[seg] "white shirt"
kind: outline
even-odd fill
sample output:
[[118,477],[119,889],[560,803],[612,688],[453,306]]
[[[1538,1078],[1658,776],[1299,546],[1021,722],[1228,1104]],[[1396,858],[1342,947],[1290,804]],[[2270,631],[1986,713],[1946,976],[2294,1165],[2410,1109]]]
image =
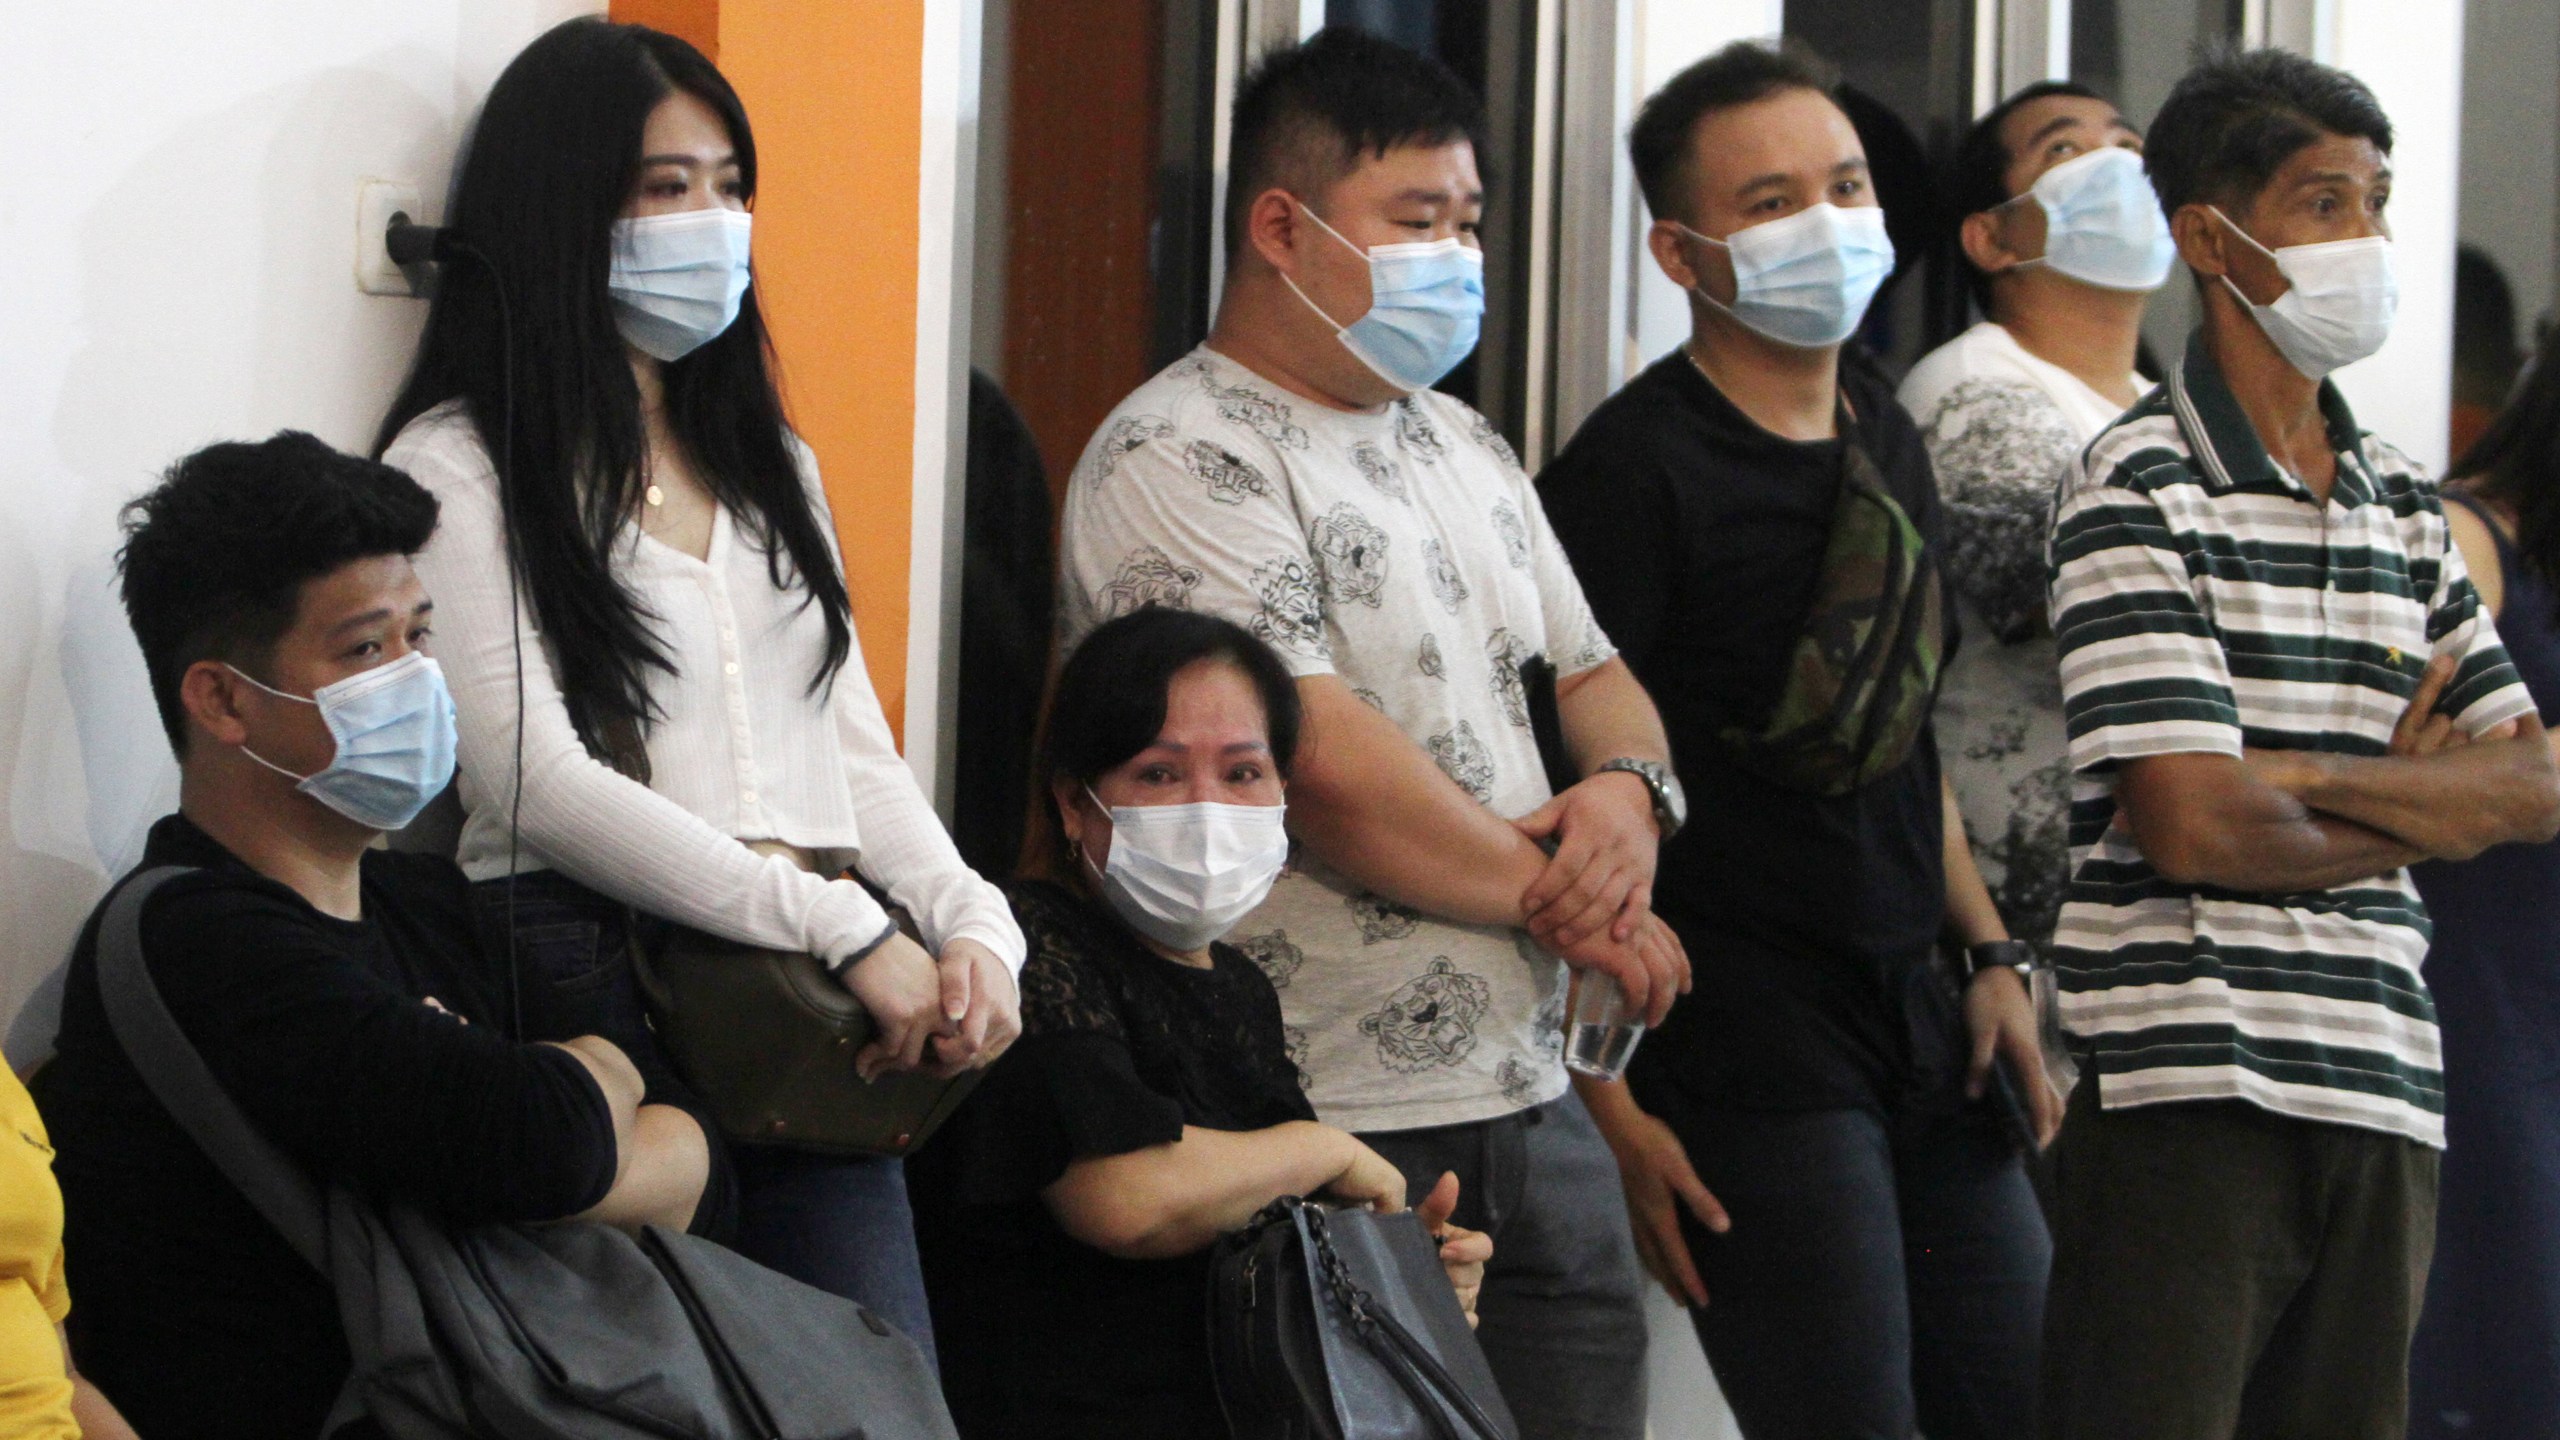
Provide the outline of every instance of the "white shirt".
[[[1509,446],[1485,419],[1457,401],[1430,391],[1365,414],[1299,401],[1204,345],[1139,388],[1105,421],[1074,473],[1063,510],[1059,609],[1062,654],[1104,621],[1154,603],[1232,618],[1269,643],[1293,675],[1335,674],[1422,746],[1454,782],[1504,818],[1520,817],[1552,798],[1530,727],[1517,665],[1542,653],[1567,677],[1613,656]],[[1563,967],[1510,927],[1450,924],[1363,891],[1302,853],[1265,902],[1226,938],[1259,962],[1278,990],[1289,1044],[1322,1119],[1351,1130],[1394,1130],[1493,1119],[1562,1094]]]
[[[1025,946],[1002,894],[965,866],[895,748],[856,644],[828,691],[807,691],[827,645],[823,617],[803,592],[773,585],[765,551],[717,511],[706,558],[698,561],[627,525],[614,550],[615,572],[647,612],[676,672],[643,671],[660,716],[646,734],[651,777],[644,786],[589,755],[574,731],[529,598],[511,612],[496,476],[476,428],[452,402],[412,421],[384,455],[438,498],[441,523],[414,565],[435,603],[433,650],[454,693],[459,731],[459,795],[466,815],[457,858],[473,880],[552,868],[618,901],[731,940],[838,960],[878,938],[888,921],[879,903],[841,872],[851,866],[912,913],[931,950],[963,937],[981,942],[1018,972]],[[517,634],[526,665],[522,697],[524,779],[519,832],[511,854],[509,819],[518,716]],[[795,437],[791,444],[820,529],[835,544],[812,454]],[[821,874],[747,848],[746,840],[777,840],[815,853]]]

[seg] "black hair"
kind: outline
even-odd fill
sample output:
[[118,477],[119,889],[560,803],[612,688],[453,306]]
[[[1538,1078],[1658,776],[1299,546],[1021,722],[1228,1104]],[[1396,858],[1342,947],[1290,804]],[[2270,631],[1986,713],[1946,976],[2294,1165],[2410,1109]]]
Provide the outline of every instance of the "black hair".
[[254,674],[267,668],[274,644],[296,622],[303,586],[359,559],[413,555],[427,543],[437,523],[438,502],[409,476],[389,466],[338,451],[307,433],[285,430],[264,441],[215,443],[176,462],[156,487],[125,506],[120,517],[126,538],[118,557],[124,607],[146,664],[155,704],[174,750],[183,758],[187,733],[180,692],[184,674],[199,660],[228,662]]
[[1310,200],[1355,169],[1363,154],[1380,157],[1404,145],[1436,147],[1466,140],[1476,150],[1480,172],[1485,164],[1485,122],[1481,101],[1440,61],[1355,28],[1329,25],[1304,42],[1270,50],[1240,84],[1233,106],[1224,219],[1226,255],[1231,262],[1242,250],[1251,206],[1260,195],[1276,187]]
[[1682,219],[1692,213],[1687,186],[1691,142],[1698,123],[1710,114],[1758,101],[1784,90],[1804,88],[1832,98],[1840,83],[1836,69],[1810,49],[1792,40],[1773,45],[1755,41],[1736,41],[1684,69],[1643,102],[1627,138],[1632,166],[1650,214],[1656,219]]
[[1183,669],[1205,660],[1229,664],[1242,671],[1260,695],[1273,766],[1285,778],[1294,762],[1302,727],[1302,707],[1293,678],[1269,647],[1243,628],[1223,618],[1152,605],[1103,624],[1085,638],[1061,668],[1048,705],[1034,786],[1043,819],[1027,847],[1025,869],[1055,875],[1067,850],[1053,789],[1061,778],[1089,785],[1158,741],[1166,719],[1171,681]]
[[2511,507],[2517,516],[2517,544],[2524,560],[2547,580],[2560,580],[2560,347],[2546,345],[2509,403],[2452,467],[2451,475],[2480,497]]
[[[2038,100],[2062,96],[2104,101],[2105,97],[2089,87],[2069,80],[2044,80],[2024,87],[1971,124],[1948,163],[1946,182],[1952,242],[1957,255],[1962,256],[1961,227],[1970,216],[1999,207],[2018,197],[2007,185],[2007,172],[2016,159],[2002,137],[2003,127],[2018,110]],[[1964,268],[1975,303],[1987,310],[1990,298],[1989,277],[1968,263]]]
[[[646,672],[675,670],[645,608],[613,573],[611,554],[648,483],[640,399],[608,291],[611,235],[635,184],[645,124],[658,103],[682,90],[718,113],[736,150],[744,193],[752,200],[757,174],[754,140],[738,96],[709,60],[684,40],[651,29],[589,17],[564,22],[532,42],[500,75],[477,122],[455,189],[448,224],[472,253],[445,266],[412,372],[376,438],[378,456],[412,420],[448,401],[460,400],[495,465],[512,560],[559,673],[571,719],[592,749],[617,721],[645,726],[652,718]],[[799,586],[820,610],[829,640],[810,693],[826,687],[852,650],[848,592],[792,453],[754,285],[723,334],[662,368],[667,421],[703,483],[765,552],[777,587]]]
[[2286,50],[2211,51],[2174,86],[2146,135],[2145,164],[2165,213],[2172,215],[2187,204],[2206,203],[2245,210],[2288,159],[2326,134],[2369,139],[2386,156],[2393,147],[2393,127],[2370,90],[2357,78]]

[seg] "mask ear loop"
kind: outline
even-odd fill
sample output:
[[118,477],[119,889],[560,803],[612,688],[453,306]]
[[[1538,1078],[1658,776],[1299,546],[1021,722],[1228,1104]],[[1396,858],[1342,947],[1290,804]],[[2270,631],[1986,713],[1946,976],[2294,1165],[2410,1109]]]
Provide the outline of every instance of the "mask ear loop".
[[[226,661],[222,665],[237,677],[259,690],[277,698],[295,701],[317,707],[319,702],[313,698],[294,695],[268,685]],[[257,754],[244,742],[238,747],[241,753],[274,772],[299,784],[308,781],[312,776],[295,773]]]
[[[1709,294],[1703,283],[1687,287],[1687,292],[1739,324],[1749,327],[1730,305],[1719,301]],[[1730,256],[1732,252],[1731,242],[1706,236],[1682,222],[1672,221],[1674,227],[1689,238],[1724,251]],[[1739,274],[1737,270],[1736,275],[1737,299],[1739,299]]]
[[[2266,257],[2286,280],[2289,294],[2293,278],[2284,272],[2282,260],[2270,249],[2248,234],[2215,205],[2206,204],[2203,208],[2216,217],[2229,232]],[[2254,318],[2263,307],[2252,301],[2240,290],[2227,267],[2219,278],[2235,299],[2241,303]]]
[[[1302,200],[1295,200],[1302,212],[1320,228],[1362,260],[1365,267],[1370,261],[1368,252],[1353,244]],[[1286,272],[1280,272],[1282,280],[1307,307],[1328,325],[1332,326],[1339,337],[1349,328],[1333,318],[1311,299]]]

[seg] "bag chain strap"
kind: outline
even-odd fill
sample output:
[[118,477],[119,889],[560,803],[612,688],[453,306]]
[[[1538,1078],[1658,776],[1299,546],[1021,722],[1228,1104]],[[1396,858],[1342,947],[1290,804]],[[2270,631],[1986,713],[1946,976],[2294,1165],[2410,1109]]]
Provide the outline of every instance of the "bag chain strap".
[[1356,1281],[1334,1247],[1322,1206],[1302,1203],[1328,1292],[1364,1342],[1387,1359],[1388,1367],[1444,1440],[1468,1440],[1452,1424],[1444,1405],[1465,1421],[1484,1440],[1499,1440],[1500,1429],[1422,1342],[1388,1312],[1375,1307],[1372,1296]]

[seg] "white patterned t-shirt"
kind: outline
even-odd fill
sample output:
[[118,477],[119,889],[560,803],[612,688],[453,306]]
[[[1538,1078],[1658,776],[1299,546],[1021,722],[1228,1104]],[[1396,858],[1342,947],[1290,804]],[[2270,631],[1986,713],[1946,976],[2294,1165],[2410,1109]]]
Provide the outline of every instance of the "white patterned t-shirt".
[[[1059,622],[1062,655],[1100,623],[1154,603],[1233,618],[1270,644],[1294,675],[1335,674],[1424,748],[1451,780],[1506,819],[1526,815],[1551,797],[1530,726],[1519,663],[1542,654],[1567,678],[1613,655],[1510,447],[1492,425],[1460,402],[1428,390],[1370,413],[1347,413],[1300,400],[1203,345],[1134,391],[1101,426],[1072,476],[1062,515]],[[1384,1131],[1471,1122],[1507,1114],[1561,1095],[1562,966],[1514,929],[1446,923],[1360,890],[1301,850],[1268,899],[1226,938],[1258,961],[1280,993],[1290,1046],[1320,1117],[1350,1130]]]

